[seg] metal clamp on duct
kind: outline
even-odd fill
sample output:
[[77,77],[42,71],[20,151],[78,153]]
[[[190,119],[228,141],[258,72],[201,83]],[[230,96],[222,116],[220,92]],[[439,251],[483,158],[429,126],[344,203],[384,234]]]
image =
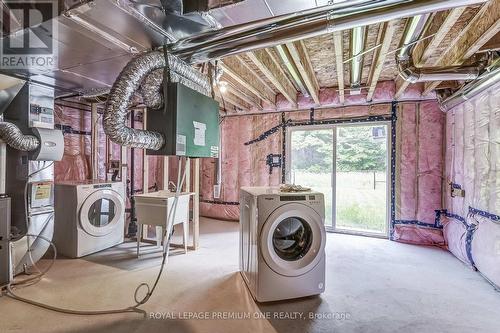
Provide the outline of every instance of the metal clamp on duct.
[[479,75],[484,66],[480,64],[469,66],[453,66],[445,67],[423,68],[417,68],[414,64],[412,57],[412,53],[416,43],[424,32],[426,24],[429,14],[413,16],[406,27],[402,42],[403,44],[400,51],[396,57],[399,73],[404,80],[412,83],[432,81],[438,81],[457,80],[464,81],[475,80]]
[[[135,92],[139,92],[143,97],[145,105],[154,109],[160,108],[163,104],[162,88],[163,78],[163,69],[166,65],[164,54],[156,50],[139,56],[130,61],[121,72],[111,89],[105,110],[103,122],[104,131],[112,141],[120,145],[153,150],[158,150],[164,145],[165,140],[161,134],[157,132],[130,128],[126,125],[129,103]],[[168,59],[171,76],[171,81],[181,83],[205,95],[210,96],[211,86],[209,78],[178,58],[169,54]]]

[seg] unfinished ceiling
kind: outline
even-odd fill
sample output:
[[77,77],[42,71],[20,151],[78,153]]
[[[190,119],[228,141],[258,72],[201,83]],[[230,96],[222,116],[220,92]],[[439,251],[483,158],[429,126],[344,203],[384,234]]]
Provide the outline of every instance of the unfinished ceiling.
[[[329,4],[328,0],[299,0],[291,1],[269,0],[208,0],[208,12],[191,12],[181,17],[163,13],[160,0],[144,0],[140,1],[122,0],[82,1],[67,0],[55,20],[58,32],[50,37],[55,40],[58,62],[55,68],[34,68],[18,70],[0,70],[5,74],[54,86],[59,96],[77,94],[96,89],[110,89],[122,68],[136,55],[158,47],[167,41],[172,44],[188,36],[195,36],[218,29],[286,14],[299,14],[303,11]],[[224,72],[220,86],[226,91],[217,97],[229,112],[255,110],[279,110],[278,105],[287,104],[287,109],[328,106],[322,100],[322,95],[334,96],[341,106],[352,93],[362,97],[366,103],[372,101],[377,83],[395,80],[395,99],[400,98],[409,87],[409,83],[399,78],[395,56],[397,50],[401,45],[408,18],[368,25],[361,36],[353,36],[353,29],[333,32],[265,49],[260,49],[224,58],[219,63]],[[498,37],[500,9],[500,0],[491,0],[481,5],[451,9],[447,11],[434,12],[424,33],[424,39],[416,45],[414,55],[415,63],[425,67],[459,65],[485,49],[498,49],[500,42]],[[354,54],[351,38],[362,38],[361,53]],[[440,83],[431,81],[423,86],[424,94],[432,93]],[[359,63],[357,82],[351,82],[353,62]],[[3,26],[3,36],[9,33]],[[106,19],[112,15],[114,20]]]
[[[323,106],[318,97],[319,91],[332,88],[338,92],[341,105],[350,91],[351,63],[353,56],[350,43],[352,30],[345,30],[341,32],[327,34],[280,46],[224,58],[222,66],[224,73],[222,79],[230,83],[231,88],[222,95],[228,112],[239,112],[255,108],[255,101],[260,101],[258,108],[272,109],[280,98],[285,99],[293,106],[297,107],[297,101],[301,96],[310,98],[312,106],[319,107]],[[499,49],[498,36],[500,29],[500,1],[492,0],[484,4],[457,8],[446,11],[433,13],[430,17],[424,34],[415,47],[414,57],[417,64],[425,67],[460,65],[480,52]],[[396,61],[396,53],[403,43],[403,36],[408,19],[400,19],[368,26],[362,54],[361,85],[361,94],[366,97],[367,102],[371,101],[377,83],[384,81],[396,81],[395,99],[401,98],[410,84],[399,77]],[[424,96],[441,87],[448,87],[451,82],[446,82],[439,86],[440,82],[431,82],[424,85]],[[277,95],[272,103],[272,91]]]

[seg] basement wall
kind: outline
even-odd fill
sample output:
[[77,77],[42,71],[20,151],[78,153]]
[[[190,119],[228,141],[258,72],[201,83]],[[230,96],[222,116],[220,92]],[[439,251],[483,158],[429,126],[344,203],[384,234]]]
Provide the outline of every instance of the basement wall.
[[392,239],[413,244],[445,246],[441,225],[436,217],[436,211],[441,211],[442,183],[444,144],[444,129],[445,115],[440,109],[437,101],[425,101],[417,103],[399,103],[397,112],[396,135],[396,151],[395,218]]
[[[65,146],[64,153],[62,160],[55,163],[55,181],[80,181],[92,179],[91,170],[91,117],[90,106],[81,105],[81,108],[76,108],[55,104],[55,121],[56,125],[63,129]],[[131,179],[131,173],[130,164],[132,151],[133,151],[135,160],[134,167],[134,186],[136,193],[143,193],[143,149],[127,149],[128,169],[127,179]],[[99,142],[98,149],[98,174],[96,178],[100,180],[106,180],[106,157],[108,153],[107,147],[107,142],[102,125],[102,115],[100,115],[98,121]],[[155,184],[159,189],[163,188],[163,158],[159,156],[148,156],[148,164],[149,168],[148,178],[148,187],[153,187]],[[120,153],[121,147],[113,143],[110,143],[110,158],[116,160],[120,160]],[[136,128],[143,128],[142,117],[137,117],[134,123]],[[127,208],[130,208],[130,202],[127,198]],[[176,160],[172,156],[170,160]]]
[[[444,225],[444,235],[449,249],[455,256],[468,265],[478,269],[485,277],[500,287],[500,108],[499,83],[481,94],[447,112],[446,117],[446,181],[450,184],[444,192],[445,209],[442,213],[441,220]],[[451,189],[453,185],[458,191],[462,189],[465,193],[464,197],[459,195],[452,197]]]
[[[291,124],[307,123],[313,118],[315,123],[326,121],[356,120],[377,117],[388,119],[391,115],[391,103],[384,103],[360,106],[348,106],[340,108],[320,109],[313,111],[295,111],[257,115],[226,116],[222,123],[222,189],[220,198],[213,198],[213,188],[215,177],[215,160],[202,160],[201,198],[201,214],[209,217],[237,221],[239,217],[239,187],[244,186],[278,186],[282,181],[282,168],[271,168],[265,164],[268,154],[283,154],[283,134],[282,121]],[[393,228],[392,239],[408,243],[445,246],[441,227],[436,225],[436,211],[441,209],[441,194],[443,162],[443,133],[445,116],[438,106],[436,101],[398,103],[396,127],[398,131],[395,193],[396,223]]]

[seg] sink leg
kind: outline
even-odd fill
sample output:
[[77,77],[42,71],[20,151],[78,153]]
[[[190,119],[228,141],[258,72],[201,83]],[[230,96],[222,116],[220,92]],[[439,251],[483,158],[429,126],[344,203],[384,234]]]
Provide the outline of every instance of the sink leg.
[[140,253],[140,242],[142,235],[142,224],[138,224],[138,229],[136,234],[137,240],[137,257],[139,257]]
[[188,251],[189,232],[189,221],[185,221],[183,224],[183,239],[184,253],[186,254]]

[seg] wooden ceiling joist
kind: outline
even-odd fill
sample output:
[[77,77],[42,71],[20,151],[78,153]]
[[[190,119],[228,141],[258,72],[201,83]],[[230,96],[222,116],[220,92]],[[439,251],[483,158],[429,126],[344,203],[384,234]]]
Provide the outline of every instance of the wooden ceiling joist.
[[[432,63],[430,58],[436,51],[446,35],[447,35],[458,20],[466,8],[464,6],[459,8],[455,8],[448,11],[436,13],[432,18],[432,20],[426,30],[423,37],[434,35],[433,37],[423,40],[416,45],[413,52],[413,61],[420,66],[434,66],[436,63]],[[399,99],[410,84],[410,82],[403,80],[399,75],[396,79],[396,90],[395,99]]]
[[372,64],[368,81],[369,83],[369,88],[367,96],[367,101],[369,102],[372,100],[374,92],[384,65],[386,58],[388,52],[397,26],[397,20],[394,20],[384,23],[380,26],[380,31],[376,44],[382,44],[375,52]]
[[[249,72],[253,73],[255,78],[264,86],[270,91],[274,94],[275,94],[276,89],[271,83],[267,81],[262,77],[261,73],[255,71],[255,68],[252,68],[249,64],[243,57],[245,57],[242,55],[235,55],[235,57]],[[251,62],[249,59],[247,60]]]
[[338,31],[333,33],[334,49],[336,66],[337,78],[338,82],[339,100],[342,105],[345,102],[344,91],[344,77],[343,54],[343,41],[342,32]]
[[258,100],[247,94],[240,88],[236,86],[231,82],[227,80],[228,84],[227,87],[227,91],[232,94],[236,96],[240,99],[248,104],[257,108],[262,111],[262,106],[259,102]]
[[224,93],[222,97],[224,103],[228,103],[244,111],[248,111],[250,108],[247,104],[242,101],[236,96],[232,94],[228,92]]
[[[500,0],[491,0],[483,5],[479,11],[475,16],[461,32],[450,45],[450,47],[437,59],[436,66],[445,66],[460,65],[476,53],[477,51],[500,31]],[[426,84],[423,94],[425,95],[429,93],[439,86],[440,81],[432,82]]]
[[261,81],[256,78],[256,74],[248,70],[248,68],[244,66],[238,58],[234,57],[228,57],[223,60],[220,65],[223,70],[223,72],[229,76],[239,84],[243,86],[262,100],[267,102],[275,106],[275,96],[274,92],[269,90]]
[[246,54],[247,56],[257,67],[273,84],[278,90],[288,101],[294,105],[298,104],[297,103],[297,91],[284,72],[279,63],[269,51],[265,49],[261,49]]
[[320,105],[319,94],[319,85],[306,48],[302,40],[295,42],[286,44],[292,58],[299,72],[302,77],[308,92],[316,104]]
[[457,7],[459,8],[454,8],[448,11],[437,12],[430,23],[430,26],[427,30],[427,35],[435,34],[433,37],[422,41],[415,46],[414,53],[414,57],[418,66],[432,66],[433,64],[431,58],[445,38],[450,31],[464,12],[467,7]]

